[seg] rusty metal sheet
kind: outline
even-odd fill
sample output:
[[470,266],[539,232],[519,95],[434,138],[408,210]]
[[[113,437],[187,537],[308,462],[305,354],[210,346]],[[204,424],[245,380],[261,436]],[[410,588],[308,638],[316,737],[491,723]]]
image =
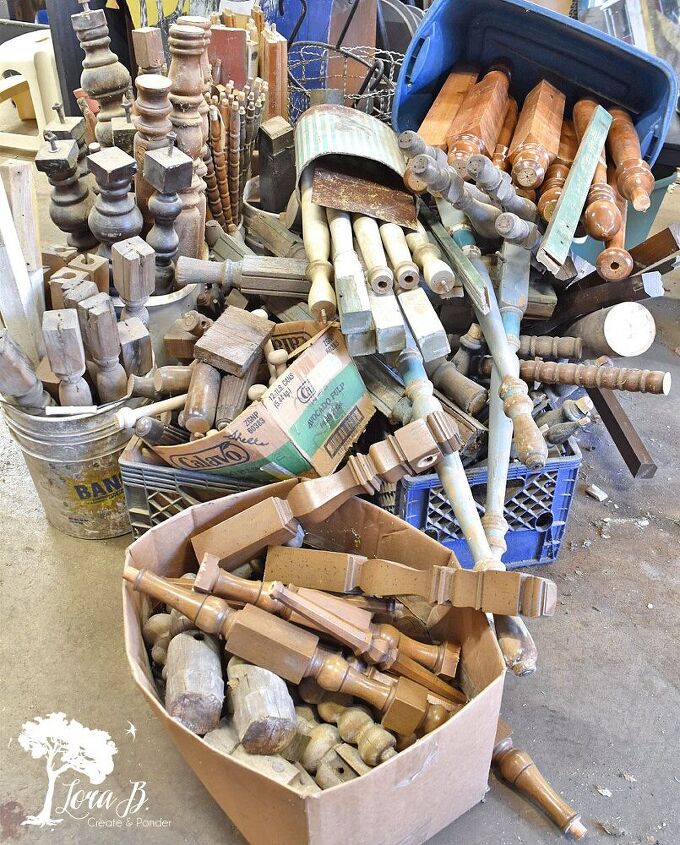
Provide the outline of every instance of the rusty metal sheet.
[[349,171],[341,166],[330,169],[325,166],[317,165],[314,170],[312,199],[314,203],[333,209],[363,214],[411,229],[417,229],[417,217],[414,197],[406,191],[393,185],[386,185]]

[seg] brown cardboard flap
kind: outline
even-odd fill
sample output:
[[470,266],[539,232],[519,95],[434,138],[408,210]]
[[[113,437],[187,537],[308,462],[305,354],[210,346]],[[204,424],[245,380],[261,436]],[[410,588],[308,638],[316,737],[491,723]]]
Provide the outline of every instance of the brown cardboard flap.
[[[451,609],[437,628],[462,645],[461,668],[463,687],[473,699],[441,727],[363,777],[307,798],[216,751],[166,714],[156,691],[140,629],[149,606],[127,583],[123,587],[123,609],[126,652],[134,680],[184,757],[214,798],[248,841],[257,845],[342,845],[369,841],[374,845],[419,845],[477,803],[485,793],[503,689],[505,671],[501,653],[484,614],[470,609]],[[176,576],[195,565],[189,543],[189,536],[270,495],[285,495],[292,483],[286,482],[194,506],[147,532],[128,548],[127,561],[166,576]],[[314,533],[335,538],[343,550],[376,556],[389,541],[393,559],[411,566],[444,561],[448,551],[413,527],[361,500],[353,499]]]

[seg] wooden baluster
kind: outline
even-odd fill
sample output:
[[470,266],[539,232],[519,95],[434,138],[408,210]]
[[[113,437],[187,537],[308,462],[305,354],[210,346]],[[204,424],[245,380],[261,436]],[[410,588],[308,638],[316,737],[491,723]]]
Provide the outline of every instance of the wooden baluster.
[[515,183],[525,188],[536,188],[543,182],[548,168],[557,155],[565,103],[565,95],[544,79],[526,96],[508,152],[508,159],[512,164],[512,178]]
[[437,246],[429,240],[422,224],[418,221],[418,229],[414,232],[406,232],[406,241],[415,262],[422,271],[425,282],[432,291],[442,296],[449,294],[456,288],[456,278],[450,267],[441,260],[441,252]]
[[137,131],[134,141],[134,156],[138,167],[135,182],[135,194],[138,207],[143,217],[143,234],[148,233],[155,222],[147,205],[154,190],[144,176],[144,161],[147,151],[165,148],[168,136],[173,127],[169,117],[172,107],[168,97],[172,82],[163,76],[156,74],[139,75],[135,81],[137,92],[134,120]]
[[176,229],[179,239],[179,253],[194,258],[200,258],[203,252],[206,211],[206,185],[199,174],[204,167],[202,156],[204,141],[204,122],[200,107],[204,100],[203,60],[205,45],[205,36],[202,30],[194,26],[182,26],[175,24],[170,27],[169,43],[171,56],[169,75],[171,86],[169,98],[172,105],[170,120],[177,136],[177,147],[194,161],[194,174],[191,187],[178,193],[183,206],[176,223]]
[[403,230],[397,224],[386,222],[380,224],[379,228],[382,241],[391,263],[399,288],[403,290],[410,290],[418,286],[420,276],[419,269],[412,259]]
[[184,413],[184,427],[191,432],[204,434],[212,428],[214,423],[221,380],[219,371],[202,361],[197,361],[193,366]]
[[130,193],[131,181],[137,170],[137,166],[134,159],[116,147],[111,147],[88,156],[88,166],[96,181],[99,188],[99,193],[88,219],[90,229],[100,242],[99,254],[111,261],[111,248],[114,243],[138,235],[142,229],[143,221],[141,213],[135,203],[134,198]]
[[313,677],[322,688],[358,696],[380,711],[382,726],[402,735],[431,730],[450,714],[429,702],[426,688],[401,676],[393,686],[363,675],[339,655],[328,652],[320,647],[318,637],[252,605],[235,612],[225,602],[215,597],[193,594],[146,570],[138,570],[128,564],[124,571],[124,578],[133,588],[168,604],[182,613],[206,633],[219,635],[224,639],[226,651],[281,676],[285,680],[297,684],[305,677]]
[[617,188],[617,180],[615,167],[609,166],[608,171],[608,181],[614,195],[617,206],[621,215],[621,225],[617,233],[605,243],[605,247],[597,257],[596,265],[598,273],[601,277],[609,281],[618,281],[629,277],[634,270],[634,262],[632,257],[625,247],[627,212],[628,205],[626,200],[622,197]]
[[578,141],[572,120],[563,119],[557,156],[546,172],[545,178],[541,187],[540,197],[537,204],[538,210],[544,220],[549,222],[558,200],[562,193],[564,185],[578,148]]
[[43,317],[42,329],[51,370],[60,378],[59,393],[60,404],[68,406],[85,406],[92,405],[92,396],[89,388],[83,377],[86,368],[84,351],[77,314],[74,309],[46,311]]
[[428,144],[442,150],[447,150],[447,140],[451,125],[460,109],[470,88],[476,83],[479,74],[476,70],[464,66],[454,69],[448,76],[418,129],[418,135]]
[[461,107],[449,129],[447,141],[448,147],[448,161],[463,179],[467,176],[467,162],[470,156],[476,154],[484,154],[490,157],[493,153],[502,127],[507,108],[510,71],[505,65],[495,66],[478,82],[469,89]]
[[491,159],[494,165],[504,172],[508,172],[510,169],[508,159],[509,148],[517,124],[518,116],[518,106],[517,102],[513,97],[509,97],[504,119],[502,127]]
[[154,291],[155,277],[155,254],[152,248],[139,236],[115,243],[112,248],[112,267],[114,284],[125,306],[120,316],[124,320],[135,316],[147,327],[149,322],[149,316],[145,304]]
[[35,157],[36,168],[47,175],[51,188],[49,213],[53,223],[62,231],[68,234],[67,243],[80,251],[93,247],[97,242],[88,225],[88,219],[94,199],[88,188],[87,182],[81,175],[79,168],[79,148],[77,142],[71,139],[58,140],[54,133],[45,131],[45,138],[47,143],[42,146]]
[[232,215],[227,170],[227,165],[222,136],[223,126],[217,108],[211,105],[209,114],[211,137],[211,147],[216,179],[217,197],[213,197],[213,208],[217,209],[217,200],[219,200],[219,207],[222,211],[226,229],[234,223]]
[[89,300],[85,300],[83,304],[92,303],[86,309],[86,339],[87,347],[96,366],[96,382],[100,403],[113,402],[125,397],[127,389],[127,375],[119,361],[120,343],[115,313],[111,299],[105,294],[99,294]]
[[309,308],[315,320],[326,323],[336,315],[336,298],[331,282],[333,268],[329,260],[331,247],[329,230],[324,209],[312,202],[313,178],[313,167],[307,167],[302,175],[300,184],[302,221],[304,245],[309,263],[307,273],[312,284],[308,299]]
[[607,143],[610,156],[616,168],[617,185],[620,194],[632,203],[635,210],[645,212],[650,206],[650,196],[654,188],[654,177],[648,164],[642,158],[639,138],[629,114],[620,108],[613,108],[609,110],[613,119],[610,129]]
[[229,199],[231,207],[231,216],[235,226],[240,223],[240,195],[239,191],[240,173],[240,152],[242,124],[242,110],[236,101],[231,106],[228,138],[229,142],[228,149],[228,171]]
[[[614,191],[607,181],[607,169],[604,144],[603,145],[589,192],[583,214],[583,221],[586,232],[596,240],[610,240],[620,230],[622,221],[620,211],[617,205]],[[579,144],[593,115],[599,104],[591,99],[582,99],[575,104],[573,110],[573,121]]]
[[179,192],[189,189],[193,178],[193,161],[180,150],[175,149],[176,136],[174,132],[168,135],[168,146],[164,148],[147,152],[144,161],[144,178],[156,191],[149,200],[148,207],[155,223],[147,235],[147,243],[155,251],[155,283],[154,294],[161,295],[172,292],[175,280],[175,261],[179,247],[179,238],[175,228],[175,223],[182,209]]
[[111,123],[112,118],[124,116],[122,101],[131,84],[130,74],[110,49],[111,42],[105,15],[103,9],[89,10],[89,0],[78,0],[84,7],[84,11],[71,16],[73,28],[85,54],[81,79],[81,87],[87,92],[88,96],[99,103],[101,109],[97,115],[96,138],[102,147],[111,147],[113,143]]

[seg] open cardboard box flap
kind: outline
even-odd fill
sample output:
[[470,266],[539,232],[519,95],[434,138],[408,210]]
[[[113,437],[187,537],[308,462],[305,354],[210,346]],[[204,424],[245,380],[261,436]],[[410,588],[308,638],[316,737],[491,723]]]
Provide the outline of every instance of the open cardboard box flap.
[[[154,685],[140,627],[150,611],[149,600],[123,584],[123,609],[126,652],[134,679],[194,772],[247,840],[255,845],[346,845],[370,840],[377,845],[420,845],[480,801],[485,792],[501,702],[505,670],[502,656],[484,614],[470,609],[452,609],[438,625],[438,632],[461,644],[460,680],[471,701],[445,724],[367,775],[316,795],[305,798],[234,759],[217,752],[167,714]],[[408,565],[422,567],[445,563],[449,558],[448,550],[398,518],[360,499],[351,499],[313,533],[314,542],[326,542],[331,547],[375,557],[384,555]],[[171,578],[196,568],[189,538],[193,534],[272,495],[284,497],[294,482],[282,482],[194,506],[144,534],[127,549],[127,562]]]

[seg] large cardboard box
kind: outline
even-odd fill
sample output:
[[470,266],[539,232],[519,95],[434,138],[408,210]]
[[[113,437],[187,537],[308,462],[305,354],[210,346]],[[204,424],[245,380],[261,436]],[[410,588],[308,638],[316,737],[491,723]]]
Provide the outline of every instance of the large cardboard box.
[[[123,584],[123,605],[126,652],[135,682],[197,776],[248,841],[260,845],[358,845],[369,841],[374,845],[420,845],[480,801],[485,793],[502,695],[505,671],[502,656],[484,614],[470,609],[451,609],[440,622],[437,633],[461,644],[460,680],[471,701],[441,727],[363,777],[306,798],[208,746],[167,714],[154,685],[140,628],[150,609],[148,599]],[[330,549],[352,551],[370,557],[387,557],[417,568],[443,564],[450,556],[444,547],[393,515],[355,497],[308,537]],[[127,562],[139,568],[147,568],[163,576],[176,577],[197,567],[189,539],[191,535],[272,495],[285,496],[295,481],[287,481],[194,506],[147,532],[127,549]]]

